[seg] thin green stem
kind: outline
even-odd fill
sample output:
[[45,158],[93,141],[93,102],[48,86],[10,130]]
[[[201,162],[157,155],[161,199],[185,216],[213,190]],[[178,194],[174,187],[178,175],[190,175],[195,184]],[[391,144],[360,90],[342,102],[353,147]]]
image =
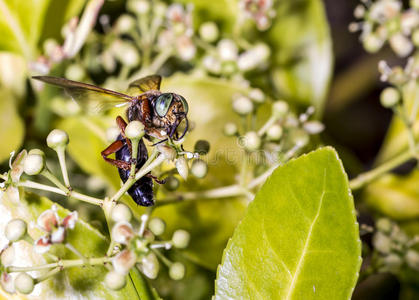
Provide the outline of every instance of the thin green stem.
[[257,133],[259,137],[260,136],[263,136],[270,127],[279,119],[274,116],[271,116],[268,120]]
[[43,175],[45,177],[60,189],[66,193],[68,195],[70,194],[70,190],[59,181],[57,177],[50,172],[46,167],[41,173],[41,175]]
[[152,248],[151,251],[153,251],[160,260],[169,268],[174,264],[167,258],[163,255],[161,253],[159,250],[155,249]]
[[39,283],[53,276],[61,271],[61,269],[57,267],[42,275],[34,279],[35,283],[35,284]]
[[70,183],[67,169],[65,155],[65,147],[58,147],[56,150],[59,161],[59,162],[61,169],[64,182],[68,189],[69,187],[70,189]]
[[356,190],[362,188],[362,187],[376,179],[390,171],[396,167],[411,159],[415,157],[414,153],[409,149],[408,149],[393,158],[385,163],[371,170],[361,174],[356,177],[349,182],[349,186],[352,190]]

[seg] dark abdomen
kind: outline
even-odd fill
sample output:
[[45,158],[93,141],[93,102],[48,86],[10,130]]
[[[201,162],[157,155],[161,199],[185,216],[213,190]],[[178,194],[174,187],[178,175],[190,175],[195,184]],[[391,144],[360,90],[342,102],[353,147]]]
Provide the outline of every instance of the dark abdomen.
[[[151,178],[144,176],[135,183],[128,191],[128,193],[137,204],[144,206],[151,206],[154,204],[153,195],[153,183]],[[130,163],[131,154],[130,153],[127,145],[124,138],[120,134],[117,139],[124,142],[124,146],[114,154],[117,160],[121,160]],[[148,158],[147,150],[144,143],[142,139],[141,139],[138,146],[137,163],[136,165],[137,169],[141,168],[147,160]],[[123,182],[126,182],[130,174],[130,170],[118,169],[120,177]]]

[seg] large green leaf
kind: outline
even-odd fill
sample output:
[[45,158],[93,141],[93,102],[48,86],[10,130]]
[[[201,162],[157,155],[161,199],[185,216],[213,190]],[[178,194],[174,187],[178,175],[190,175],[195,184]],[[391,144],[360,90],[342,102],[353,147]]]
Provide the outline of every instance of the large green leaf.
[[287,98],[305,106],[310,105],[314,105],[317,110],[318,116],[321,115],[326,97],[332,70],[333,57],[330,33],[322,1],[318,0],[309,0],[287,1],[283,0],[278,2],[277,14],[276,19],[268,33],[270,43],[273,47],[273,59],[276,67],[273,72],[273,81],[280,94]]
[[16,107],[16,100],[14,96],[9,92],[4,89],[0,90],[0,140],[3,141],[0,150],[0,161],[8,159],[11,151],[18,150],[22,142],[24,135],[24,126],[23,122],[19,116]]
[[409,175],[403,176],[391,174],[387,174],[368,185],[365,191],[365,198],[367,203],[380,212],[394,219],[403,220],[419,218],[419,187],[418,183],[419,179],[419,170],[413,170]]
[[359,238],[353,200],[349,190],[347,177],[336,152],[331,148],[323,148],[294,160],[279,168],[273,173],[258,193],[255,199],[249,206],[245,217],[237,228],[224,253],[223,261],[218,270],[215,299],[349,299],[356,282],[361,262],[361,244]]
[[26,1],[0,0],[0,37],[0,50],[14,52],[22,55],[27,59],[34,59],[41,36],[44,38],[53,36],[57,37],[61,27],[66,21],[80,10],[85,0],[74,0],[54,1],[48,0]]
[[[158,299],[150,293],[146,294],[147,282],[138,276],[142,276],[136,272],[131,272],[125,288],[119,291],[113,291],[107,288],[104,283],[104,277],[107,271],[105,267],[101,266],[94,267],[74,268],[65,269],[62,274],[44,282],[37,286],[35,292],[39,298],[46,299],[63,299],[76,298],[91,299],[95,298],[112,299],[139,299],[140,294],[149,296],[141,299]],[[66,216],[69,212],[47,198],[31,193],[21,191],[21,195],[19,203],[15,203],[7,197],[7,193],[1,194],[1,213],[0,232],[3,240],[4,227],[11,217],[15,217],[21,218],[29,223],[35,221],[38,216],[44,211],[51,208],[53,204],[58,206],[58,213],[60,217]],[[101,257],[105,255],[109,243],[105,237],[87,223],[78,219],[75,229],[70,231],[67,239],[77,250],[87,257]],[[15,263],[19,265],[23,263],[27,265],[39,265],[44,263],[44,258],[34,253],[32,247],[25,242],[19,242],[16,249],[19,254]],[[63,258],[78,258],[62,247],[58,246],[54,246],[57,255]],[[32,225],[29,229],[30,235],[35,239],[40,237],[44,233]],[[144,291],[137,291],[141,288]]]

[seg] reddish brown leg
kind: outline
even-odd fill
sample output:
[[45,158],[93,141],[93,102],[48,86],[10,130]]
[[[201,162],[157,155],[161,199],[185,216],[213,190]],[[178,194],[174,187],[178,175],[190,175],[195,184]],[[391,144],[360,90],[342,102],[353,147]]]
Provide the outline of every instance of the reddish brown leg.
[[117,125],[120,129],[121,130],[121,134],[124,138],[126,141],[126,142],[128,145],[130,153],[132,153],[132,149],[131,142],[125,135],[125,129],[127,125],[127,124],[123,118],[119,116],[117,116],[116,121]]
[[146,98],[144,98],[140,100],[140,107],[142,114],[143,125],[144,124],[150,124],[152,120],[151,119],[151,112],[150,103],[148,99]]
[[145,175],[147,176],[145,177],[148,177],[152,179],[159,184],[165,184],[166,180],[166,179],[161,180],[159,179],[155,176],[150,173],[149,173]]
[[124,161],[108,158],[108,156],[116,152],[121,149],[124,145],[123,141],[119,140],[117,140],[110,145],[104,150],[101,153],[101,154],[105,161],[109,162],[111,164],[121,169],[128,170],[130,170],[131,166],[130,164]]

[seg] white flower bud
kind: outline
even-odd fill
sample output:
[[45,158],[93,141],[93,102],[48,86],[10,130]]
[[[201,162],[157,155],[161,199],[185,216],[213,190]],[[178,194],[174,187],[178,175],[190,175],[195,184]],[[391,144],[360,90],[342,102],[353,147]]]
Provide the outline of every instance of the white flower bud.
[[380,97],[380,101],[382,106],[388,108],[394,107],[400,100],[400,95],[399,91],[395,88],[391,87],[386,87],[381,93]]
[[217,74],[218,74],[221,72],[222,68],[221,63],[218,59],[213,56],[210,56],[208,55],[204,57],[202,61],[205,68],[207,70],[212,73]]
[[0,284],[4,291],[11,294],[16,292],[15,291],[14,282],[12,276],[9,274],[5,272],[2,272],[0,276]]
[[263,103],[265,100],[265,96],[262,90],[258,88],[254,88],[249,92],[249,96],[254,102],[259,103]]
[[202,39],[210,43],[215,41],[217,40],[219,35],[219,31],[217,26],[216,23],[212,22],[206,22],[202,24],[199,29],[199,33]]
[[182,156],[177,159],[175,164],[179,174],[184,180],[186,180],[188,176],[189,171],[189,167],[187,162],[185,158]]
[[309,122],[305,122],[303,126],[306,132],[307,132],[312,135],[317,134],[323,131],[325,127],[321,122],[317,121],[307,121]]
[[134,232],[130,223],[126,222],[117,222],[119,223],[115,224],[112,230],[112,238],[113,238],[115,242],[122,244],[127,244],[134,236]]
[[5,230],[5,235],[8,240],[12,242],[15,242],[23,238],[26,233],[27,229],[27,225],[25,221],[21,219],[13,219],[7,223]]
[[234,123],[231,122],[227,123],[224,127],[224,134],[228,136],[231,136],[235,135],[238,131],[237,125]]
[[194,58],[196,53],[196,47],[190,37],[183,35],[179,37],[178,36],[176,43],[178,56],[182,59],[186,61],[188,61]]
[[135,24],[135,19],[129,15],[125,14],[119,17],[116,24],[116,28],[118,32],[122,33],[126,33],[130,31],[134,28]]
[[161,2],[156,2],[158,3],[153,3],[153,10],[154,14],[158,17],[162,17],[166,15],[167,7],[167,5],[165,3]]
[[137,259],[137,257],[134,251],[131,251],[126,249],[119,253],[113,258],[112,263],[115,270],[117,272],[120,274],[126,275],[135,264]]
[[367,52],[374,53],[381,49],[385,41],[385,40],[380,37],[377,34],[371,33],[364,37],[363,42],[364,47]]
[[29,175],[36,175],[42,172],[45,166],[45,159],[44,155],[39,154],[29,153],[26,157],[24,161],[24,172]]
[[244,137],[244,146],[247,151],[254,151],[260,148],[262,142],[261,139],[256,132],[252,131],[248,132],[247,132]]
[[364,17],[365,13],[365,6],[364,6],[360,4],[356,6],[354,12],[354,16],[359,19]]
[[131,220],[132,214],[129,208],[125,204],[119,203],[113,208],[111,213],[111,217],[114,222],[128,222]]
[[170,279],[171,278],[174,280],[182,280],[185,274],[185,267],[182,263],[178,262],[174,262],[170,267],[169,272]]
[[144,126],[141,122],[136,120],[137,121],[133,121],[129,122],[125,129],[125,134],[127,138],[132,139],[138,139],[143,137],[144,135]]
[[156,256],[152,251],[145,256],[141,259],[141,263],[138,266],[141,272],[146,276],[151,279],[156,279],[159,271],[159,262]]
[[232,106],[233,104],[233,110],[237,113],[241,115],[246,115],[252,112],[254,108],[253,102],[247,97],[243,96],[240,96],[233,100]]
[[164,233],[166,226],[165,222],[162,219],[158,218],[152,218],[149,222],[148,227],[151,231],[154,234],[158,236]]
[[375,225],[378,230],[384,233],[390,233],[392,228],[392,224],[390,220],[387,218],[381,218],[377,220]]
[[150,10],[150,5],[149,1],[145,0],[132,0],[127,2],[127,8],[128,10],[141,15],[142,14],[147,14]]
[[412,43],[409,38],[400,33],[399,33],[392,36],[391,36],[389,41],[391,47],[396,54],[401,57],[405,57],[409,55],[412,51],[414,47]]
[[398,269],[401,265],[402,264],[402,260],[399,255],[392,253],[389,254],[383,258],[384,265],[385,263],[384,269],[389,271],[393,271]]
[[108,142],[114,142],[117,138],[120,133],[120,131],[118,127],[114,126],[110,127],[106,130],[106,138]]
[[233,40],[227,39],[221,39],[217,45],[217,48],[219,56],[223,61],[233,61],[237,59],[238,53],[238,49],[236,45]]
[[276,118],[280,118],[284,116],[288,111],[289,107],[287,103],[284,101],[276,101],[272,106],[272,113]]
[[190,236],[189,232],[185,231],[186,230],[178,229],[180,230],[176,230],[173,235],[172,240],[173,245],[177,248],[186,248],[188,245],[190,240]]
[[164,144],[161,144],[157,145],[157,148],[160,153],[165,156],[166,159],[170,161],[174,160],[176,157],[176,151],[171,147]]
[[405,257],[406,261],[406,262],[409,266],[411,268],[415,270],[419,271],[419,254],[417,251],[410,249],[407,252]]
[[270,127],[269,128],[266,133],[268,139],[272,141],[277,141],[282,137],[283,131],[282,127],[278,124],[275,124]]
[[71,80],[78,81],[84,80],[83,79],[85,75],[85,71],[81,65],[77,64],[72,64],[68,66],[65,72],[65,77]]
[[8,246],[6,249],[2,250],[1,255],[1,264],[6,267],[12,265],[14,261],[15,257],[15,253],[14,248],[13,246]]
[[197,178],[203,178],[207,175],[208,171],[208,167],[207,163],[200,159],[197,159],[193,161],[191,168],[191,173]]
[[68,135],[65,131],[58,129],[53,129],[48,135],[46,140],[47,142],[48,147],[54,149],[61,146],[65,146],[69,143],[69,139]]
[[390,252],[391,248],[391,241],[389,237],[384,234],[380,232],[378,232],[374,235],[373,240],[373,244],[376,250],[384,254],[386,254]]
[[172,191],[176,190],[179,186],[180,184],[179,180],[175,177],[174,176],[170,176],[166,178],[166,181],[164,185],[167,190]]
[[14,283],[16,290],[23,294],[28,294],[32,292],[34,288],[34,281],[32,277],[26,273],[22,272],[15,278]]
[[113,290],[119,290],[126,286],[126,275],[123,275],[115,271],[111,271],[107,273],[105,277],[105,282],[106,286]]

